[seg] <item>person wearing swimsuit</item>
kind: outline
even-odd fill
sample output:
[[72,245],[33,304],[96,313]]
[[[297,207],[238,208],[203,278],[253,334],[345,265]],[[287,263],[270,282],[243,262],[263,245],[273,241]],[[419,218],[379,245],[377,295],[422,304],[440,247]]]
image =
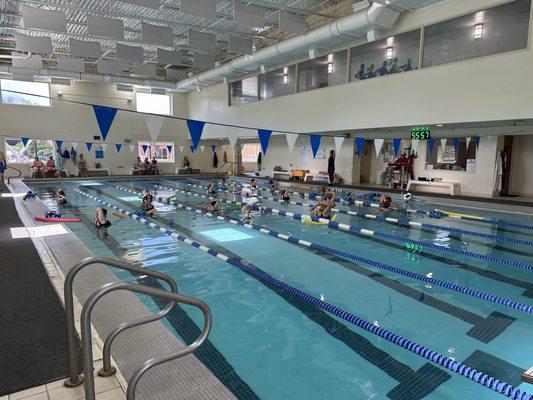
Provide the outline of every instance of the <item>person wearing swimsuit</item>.
[[205,211],[210,212],[217,212],[218,210],[218,206],[220,202],[220,198],[216,197],[214,199],[210,201],[203,204],[201,208]]
[[111,222],[107,220],[107,210],[102,208],[98,207],[95,212],[94,225],[98,228],[111,226]]
[[289,201],[290,201],[289,190],[286,188],[282,190],[280,194],[281,200],[286,202]]

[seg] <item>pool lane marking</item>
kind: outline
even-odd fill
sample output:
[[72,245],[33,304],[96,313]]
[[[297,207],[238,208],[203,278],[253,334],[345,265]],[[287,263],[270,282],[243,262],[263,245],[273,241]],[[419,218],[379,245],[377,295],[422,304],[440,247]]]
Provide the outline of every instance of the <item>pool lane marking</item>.
[[[366,236],[391,240],[404,243],[408,243],[443,252],[461,255],[463,256],[516,268],[533,271],[533,265],[519,261],[506,259],[454,248],[450,248],[410,238],[405,238],[382,232],[361,228],[353,225],[349,225],[310,215],[288,212],[268,207],[261,206],[266,212],[292,219],[297,220],[304,223],[304,220],[310,220],[315,222],[319,222],[331,229],[349,232]],[[212,200],[214,197],[204,195],[174,188],[171,188],[159,185],[154,186],[171,190],[198,197]],[[245,203],[219,198],[223,203],[243,205]]]
[[[386,222],[398,225],[409,229],[413,228],[426,229],[435,232],[442,231],[446,231],[457,234],[478,237],[486,239],[528,246],[533,246],[533,241],[492,234],[478,232],[457,228],[437,225],[413,221],[406,218],[394,218],[342,209],[334,208],[331,211],[352,216],[369,219],[381,222]],[[293,201],[283,201],[283,200],[262,195],[258,195],[257,197],[263,199],[284,204],[289,204],[298,206],[309,207],[313,206],[313,204]],[[188,185],[198,188],[207,189],[207,187],[186,183]],[[221,190],[224,192],[229,192],[226,190]]]
[[[278,232],[250,223],[245,222],[211,213],[173,201],[170,203],[181,209],[222,221],[227,222],[260,232],[264,234],[296,244],[353,261],[358,262],[405,276],[427,283],[432,284],[464,294],[473,297],[491,302],[529,314],[533,314],[533,306],[525,304],[487,293],[438,279],[419,274],[364,257],[354,255],[347,252],[337,250],[321,245],[300,239],[294,236],[284,235]],[[107,185],[118,190],[138,195],[141,192],[107,183]],[[156,197],[160,201],[168,203],[163,197]]]
[[[382,338],[407,350],[437,364],[446,369],[512,399],[533,400],[533,396],[522,390],[461,363],[419,344],[367,321],[362,318],[320,299],[286,283],[270,276],[256,269],[250,267],[238,260],[226,257],[226,262],[238,268],[249,275],[272,285],[276,286],[298,298],[318,307],[377,336]],[[202,244],[188,239],[175,230],[163,227],[99,198],[77,189],[73,189],[77,192],[94,200],[98,203],[112,208],[129,217],[162,233],[173,237],[213,256],[217,256],[218,251],[207,248],[207,251],[202,249]]]

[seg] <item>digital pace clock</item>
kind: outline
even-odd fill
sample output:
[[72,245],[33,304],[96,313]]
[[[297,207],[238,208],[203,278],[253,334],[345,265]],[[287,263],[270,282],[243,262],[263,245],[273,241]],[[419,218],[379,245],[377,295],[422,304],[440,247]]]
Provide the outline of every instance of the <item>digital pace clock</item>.
[[430,134],[430,128],[428,127],[416,127],[411,130],[411,139],[414,140],[425,140],[430,139],[431,135]]

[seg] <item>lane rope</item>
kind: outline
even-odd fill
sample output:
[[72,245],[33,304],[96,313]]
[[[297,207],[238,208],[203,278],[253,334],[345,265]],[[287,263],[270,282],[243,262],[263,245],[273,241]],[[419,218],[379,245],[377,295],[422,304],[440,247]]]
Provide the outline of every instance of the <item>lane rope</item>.
[[187,238],[178,231],[161,226],[110,203],[104,200],[91,195],[78,189],[73,189],[78,193],[94,200],[98,203],[110,207],[140,223],[187,244],[224,261],[238,268],[250,276],[279,288],[299,299],[303,300],[371,333],[403,348],[468,379],[507,397],[516,400],[533,400],[533,396],[522,390],[468,366],[449,358],[448,357],[363,319],[351,313],[300,290],[282,281],[276,279],[254,268],[248,266],[239,260],[225,255],[200,243]]
[[[430,249],[448,253],[455,254],[506,266],[531,271],[533,271],[533,265],[515,260],[510,260],[499,257],[486,255],[460,249],[446,247],[435,244],[414,239],[401,237],[387,233],[356,227],[358,226],[344,224],[339,222],[317,217],[313,215],[289,212],[268,207],[261,206],[266,212],[285,217],[285,218],[297,220],[303,223],[304,220],[310,220],[315,222],[319,222],[331,229],[350,232],[366,236],[380,238],[400,242],[404,244],[408,243]],[[160,185],[154,185],[157,187],[193,196],[212,200],[213,198],[205,195]],[[237,204],[241,205],[245,203],[219,198],[223,202],[230,204]]]
[[[347,259],[354,262],[358,262],[395,273],[430,284],[448,289],[473,297],[481,299],[511,308],[529,314],[533,314],[533,306],[525,304],[481,291],[476,290],[466,287],[406,270],[377,261],[363,257],[354,255],[345,251],[337,250],[315,243],[300,239],[291,235],[285,235],[275,231],[250,223],[246,223],[242,221],[208,212],[173,201],[169,204],[171,204],[180,209],[192,212],[199,215],[241,226],[245,228],[257,231],[268,236],[270,236],[295,244]],[[107,183],[107,186],[129,193],[139,195],[141,192]],[[157,196],[158,201],[169,203],[167,200],[162,197]]]
[[[433,231],[447,231],[452,233],[477,237],[503,242],[528,246],[533,246],[533,241],[526,240],[503,236],[461,229],[447,226],[443,226],[419,222],[413,221],[406,218],[394,218],[360,212],[353,211],[334,208],[332,211],[338,213],[381,222],[385,222],[395,224],[409,229],[414,228],[427,229]],[[306,207],[310,207],[314,204],[291,201],[287,201],[262,195],[258,195],[257,197],[262,199],[280,203]],[[186,184],[197,188],[207,189],[207,187],[188,183]],[[224,192],[228,192],[227,190],[223,190]]]

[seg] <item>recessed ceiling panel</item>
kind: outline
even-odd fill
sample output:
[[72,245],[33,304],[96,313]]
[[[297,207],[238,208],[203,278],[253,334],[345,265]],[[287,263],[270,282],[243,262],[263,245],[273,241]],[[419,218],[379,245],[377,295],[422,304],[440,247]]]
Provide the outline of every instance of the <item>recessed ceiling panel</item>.
[[118,43],[117,42],[116,47],[117,58],[137,62],[144,62],[144,51],[142,47],[134,46],[130,46]]
[[163,27],[151,25],[146,23],[141,23],[142,31],[142,40],[146,43],[157,44],[165,46],[173,46],[173,33],[172,28],[168,27]]
[[120,62],[99,60],[97,64],[99,73],[115,75],[121,75],[122,73],[122,65]]
[[101,55],[101,46],[99,42],[92,42],[79,40],[70,38],[69,40],[71,53],[72,57],[95,58],[99,58]]
[[243,4],[240,0],[234,0],[234,21],[239,24],[254,27],[260,28],[264,27],[265,23],[265,11],[263,8],[256,6]]
[[229,35],[228,40],[228,52],[233,53],[252,54],[253,44],[253,38],[241,38]]
[[16,47],[17,51],[29,52],[33,53],[42,54],[52,54],[52,42],[50,37],[40,36],[40,37],[24,35],[25,34],[16,34]]
[[194,66],[201,68],[206,68],[206,69],[215,67],[215,58],[211,56],[198,53],[194,52],[193,62]]
[[84,72],[84,59],[80,58],[57,57],[57,69],[62,71],[77,72]]
[[160,5],[160,1],[158,0],[121,0],[126,3],[127,3],[141,6],[154,9],[159,9]]
[[90,35],[105,37],[111,38],[119,40],[124,40],[124,28],[122,20],[107,18],[103,18],[98,16],[92,15],[87,15],[87,30]]
[[193,49],[197,49],[209,51],[213,51],[216,50],[216,37],[214,34],[194,31],[195,30],[189,30],[188,33],[189,42],[189,46]]
[[30,7],[26,5],[22,5],[22,10],[24,27],[60,32],[66,32],[66,20],[65,13],[60,11],[55,11],[38,8]]
[[[42,56],[37,54],[32,54],[30,58],[25,58],[21,59],[13,58],[12,63],[13,67],[27,68],[40,70],[43,66],[42,61]],[[21,56],[22,54],[14,52],[12,52],[13,57],[14,56]]]
[[178,51],[171,51],[163,49],[158,48],[157,50],[157,54],[158,64],[167,65],[181,65],[182,63],[182,57],[180,52]]
[[279,28],[281,31],[293,33],[302,34],[306,32],[308,25],[304,17],[299,15],[291,14],[280,10],[279,15]]
[[216,0],[180,0],[180,10],[181,12],[212,20],[216,20]]
[[151,77],[155,77],[156,75],[156,68],[155,64],[147,64],[135,63],[133,64],[134,70],[134,74],[137,75]]
[[188,74],[187,71],[183,70],[168,68],[166,70],[166,75],[168,79],[177,80],[181,80],[187,78]]

